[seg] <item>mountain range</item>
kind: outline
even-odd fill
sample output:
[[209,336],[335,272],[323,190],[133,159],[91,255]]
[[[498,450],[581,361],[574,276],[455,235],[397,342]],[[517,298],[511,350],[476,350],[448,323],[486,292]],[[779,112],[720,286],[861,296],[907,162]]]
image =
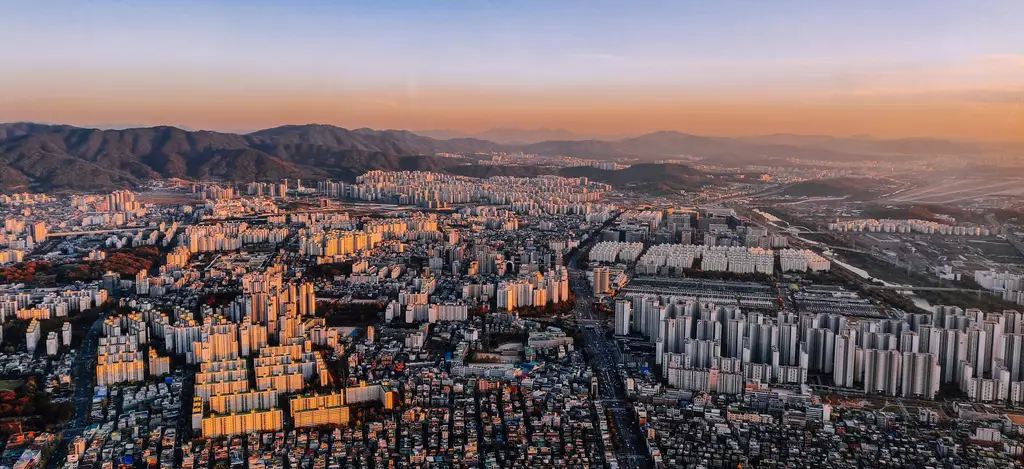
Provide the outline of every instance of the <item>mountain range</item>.
[[626,138],[632,135],[619,135],[588,133],[579,133],[563,129],[549,129],[545,128],[531,129],[505,128],[495,128],[476,133],[472,133],[450,130],[427,130],[413,131],[417,134],[437,139],[472,138],[491,141],[496,143],[510,145],[523,145],[554,140],[562,141],[577,140],[601,140],[612,141]]
[[[478,165],[476,154],[494,152],[521,152],[641,163],[687,156],[722,165],[765,164],[769,161],[806,160],[847,160],[985,153],[1010,150],[1002,146],[926,139],[881,140],[783,134],[748,138],[707,137],[667,131],[612,141],[598,140],[548,140],[527,144],[505,144],[469,137],[438,139],[403,130],[346,129],[328,125],[287,125],[244,134],[207,131],[190,131],[168,126],[114,130],[30,123],[0,124],[0,190],[97,190],[136,186],[154,178],[212,179],[238,181],[271,180],[296,177],[350,179],[369,170],[428,170],[483,177],[506,174],[524,176],[556,172],[556,168]],[[647,181],[645,177],[663,180],[648,168],[636,171],[597,173],[595,178],[620,185]],[[682,175],[677,167],[667,173],[692,182],[698,179],[692,171]],[[569,175],[589,170],[571,168],[561,171]],[[464,155],[456,158],[435,156],[440,153]],[[668,184],[674,190],[679,184]]]
[[0,188],[7,190],[51,190],[58,189],[93,190],[134,186],[154,178],[212,179],[240,181],[273,180],[290,177],[353,179],[357,174],[376,169],[394,170],[403,169],[440,170],[457,165],[455,161],[431,155],[437,152],[470,153],[500,150],[500,146],[491,142],[463,139],[440,141],[402,131],[349,130],[325,125],[283,126],[243,135],[206,131],[187,131],[172,127],[159,127],[110,130],[89,129],[68,126],[17,123],[0,125]]

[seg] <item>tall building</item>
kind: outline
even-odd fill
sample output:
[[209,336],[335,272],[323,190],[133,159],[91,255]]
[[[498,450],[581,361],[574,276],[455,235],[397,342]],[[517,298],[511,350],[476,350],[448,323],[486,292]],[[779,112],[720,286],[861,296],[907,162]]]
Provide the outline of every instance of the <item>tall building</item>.
[[52,356],[58,355],[57,354],[59,346],[59,341],[57,333],[54,331],[48,332],[46,343],[46,351],[47,355]]
[[899,338],[900,344],[900,350],[905,353],[909,352],[912,353],[920,352],[920,338],[918,333],[908,330],[901,333]]
[[969,328],[967,331],[967,359],[971,364],[977,377],[982,377],[986,370],[991,370],[991,366],[989,353],[991,349],[988,342],[988,334],[984,329],[978,328]]
[[35,243],[40,243],[45,242],[48,236],[47,228],[45,222],[40,221],[31,225],[31,235]]
[[161,356],[151,347],[148,354],[148,361],[149,375],[154,376],[162,376],[170,373],[170,357],[165,356]]
[[333,393],[324,395],[298,396],[290,398],[290,412],[296,427],[310,427],[324,425],[343,425],[349,422],[349,409],[345,404],[345,393]]
[[936,356],[929,353],[922,353],[904,352],[902,356],[902,373],[901,396],[906,397],[920,397],[928,399],[933,399],[939,390],[941,375],[941,370],[938,365]]
[[63,324],[61,331],[62,344],[65,346],[70,346],[72,338],[72,330],[71,323],[67,322]]
[[210,438],[255,432],[274,432],[283,429],[283,412],[279,408],[269,410],[254,410],[247,413],[220,415],[214,414],[202,419],[201,425],[203,438]]
[[832,329],[817,328],[809,330],[808,339],[809,351],[810,357],[809,370],[813,372],[832,373],[832,369],[834,364],[835,344],[835,334]]
[[610,292],[610,269],[606,267],[598,267],[593,270],[594,288],[594,294],[604,294]]
[[855,370],[856,354],[856,340],[854,336],[848,335],[836,337],[835,344],[835,362],[833,368],[833,378],[836,386],[850,388],[854,387],[856,378]]
[[960,330],[950,329],[941,329],[941,342],[939,358],[939,363],[943,371],[943,375],[942,382],[946,384],[960,382],[960,371],[959,362],[967,360],[968,341],[968,337],[966,332]]
[[791,366],[798,364],[797,358],[799,347],[799,334],[798,325],[793,323],[779,324],[779,340],[778,344],[780,359],[780,365]]
[[41,330],[40,323],[33,318],[26,330],[26,344],[27,350],[30,354],[35,352],[37,346],[41,338]]
[[899,386],[902,375],[902,357],[897,350],[887,350],[867,349],[863,351],[864,369],[864,391],[869,394],[882,394],[890,396],[896,396],[899,390]]
[[615,320],[614,333],[617,335],[628,335],[630,331],[630,325],[632,313],[632,303],[626,300],[617,300],[615,306]]
[[1016,333],[1004,335],[1005,349],[1005,365],[1009,371],[1013,382],[1024,381],[1024,334]]
[[992,365],[998,361],[1002,361],[1004,357],[1004,345],[1003,340],[1004,328],[1001,321],[993,320],[987,320],[982,324],[982,328],[985,332],[986,341],[984,347],[986,351],[986,359],[984,362],[985,367],[983,371],[995,377],[993,373],[994,369]]

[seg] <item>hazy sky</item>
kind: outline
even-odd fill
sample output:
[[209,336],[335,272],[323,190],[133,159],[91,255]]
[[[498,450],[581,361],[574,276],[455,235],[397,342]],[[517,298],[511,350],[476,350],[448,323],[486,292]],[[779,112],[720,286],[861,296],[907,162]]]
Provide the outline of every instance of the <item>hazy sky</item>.
[[0,71],[0,121],[42,121],[83,125],[168,124],[220,130],[248,130],[287,123],[328,123],[348,127],[479,130],[494,127],[557,127],[584,132],[634,133],[665,129],[707,134],[813,133],[918,136],[1024,140],[1024,0],[851,0],[489,1],[442,2],[438,1],[94,1],[14,1],[2,5],[0,40],[5,46]]

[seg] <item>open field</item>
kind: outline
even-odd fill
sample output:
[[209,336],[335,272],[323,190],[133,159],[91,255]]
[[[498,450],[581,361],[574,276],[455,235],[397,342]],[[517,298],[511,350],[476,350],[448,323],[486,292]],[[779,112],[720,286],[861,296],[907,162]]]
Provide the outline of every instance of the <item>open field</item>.
[[8,391],[8,390],[12,391],[17,389],[24,385],[24,380],[15,379],[13,380],[0,380],[0,391]]
[[1018,178],[948,178],[938,180],[898,194],[885,201],[893,203],[930,203],[935,204],[965,202],[987,197],[1000,196],[1024,196],[1024,179]]

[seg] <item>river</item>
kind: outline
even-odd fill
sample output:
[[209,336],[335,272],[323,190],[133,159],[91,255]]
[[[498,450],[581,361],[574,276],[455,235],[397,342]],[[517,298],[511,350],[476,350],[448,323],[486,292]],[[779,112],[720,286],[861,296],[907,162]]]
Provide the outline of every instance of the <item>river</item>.
[[[828,258],[833,263],[839,265],[865,279],[871,279],[880,282],[885,286],[894,287],[906,286],[907,285],[893,284],[873,277],[865,270],[841,261],[833,255],[826,245],[825,247],[828,254],[822,253],[823,256]],[[825,246],[820,243],[800,236],[799,233],[784,229],[776,223],[781,219],[769,213],[754,208],[754,211],[766,218],[767,223],[780,230],[785,230],[788,235],[798,239],[802,242],[816,246]],[[921,298],[909,291],[897,291],[902,295],[912,300],[915,305],[927,311],[932,311],[932,305],[925,299]]]
[[[886,286],[893,287],[900,287],[906,285],[895,284],[879,279],[873,277],[865,270],[839,260],[832,254],[822,254],[826,257],[833,263],[841,266],[865,279],[871,279],[879,282]],[[932,305],[926,300],[915,295],[911,292],[907,291],[897,291],[902,295],[907,297],[912,300],[915,305],[927,311],[932,311]]]

